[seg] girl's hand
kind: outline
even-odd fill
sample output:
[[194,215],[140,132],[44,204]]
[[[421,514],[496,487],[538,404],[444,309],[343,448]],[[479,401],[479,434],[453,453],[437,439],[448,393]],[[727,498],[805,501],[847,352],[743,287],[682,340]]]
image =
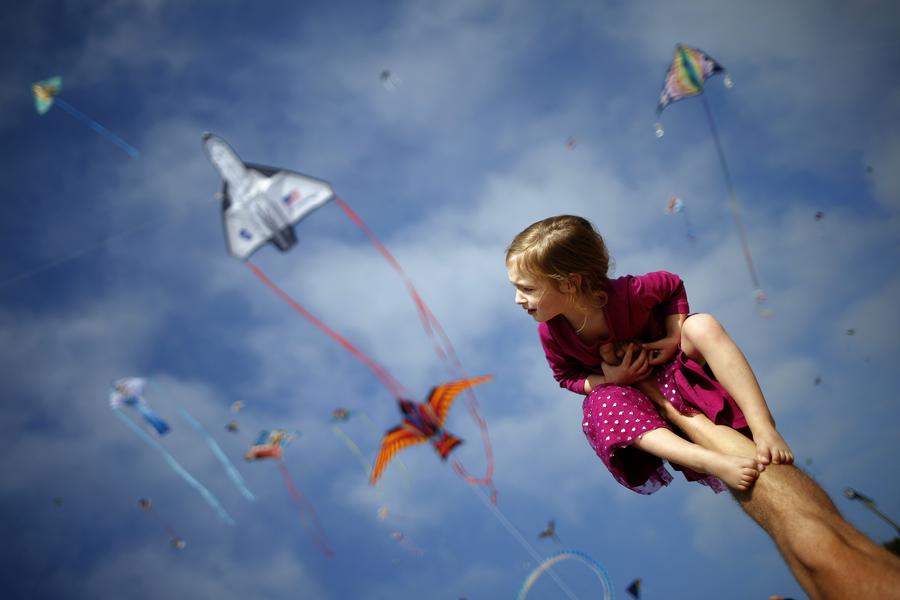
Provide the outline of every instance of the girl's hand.
[[[646,351],[635,344],[629,344],[627,348],[620,364],[616,366],[606,363],[602,365],[603,374],[607,384],[624,385],[629,385],[646,377],[650,374],[651,366]],[[638,354],[633,354],[636,349]]]
[[679,348],[680,344],[680,336],[674,337],[670,336],[654,342],[643,344],[644,349],[649,352],[649,364],[653,366],[663,364],[669,361],[675,355]]

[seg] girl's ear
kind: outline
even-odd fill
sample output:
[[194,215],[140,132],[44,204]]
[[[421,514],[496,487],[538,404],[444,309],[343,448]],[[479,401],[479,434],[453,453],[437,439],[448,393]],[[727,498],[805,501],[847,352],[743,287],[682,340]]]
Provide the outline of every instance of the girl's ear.
[[561,282],[560,288],[563,293],[572,294],[576,294],[580,291],[581,285],[581,275],[577,273],[572,273]]

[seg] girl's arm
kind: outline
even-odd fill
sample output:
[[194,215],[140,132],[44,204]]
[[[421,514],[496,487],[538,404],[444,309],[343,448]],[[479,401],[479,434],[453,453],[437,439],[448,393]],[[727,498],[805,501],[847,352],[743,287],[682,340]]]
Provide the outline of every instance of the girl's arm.
[[[584,393],[589,394],[600,385],[610,384],[617,385],[629,385],[646,377],[650,374],[651,368],[647,352],[640,346],[634,343],[628,343],[620,362],[614,351],[613,344],[605,344],[600,350],[604,360],[601,366],[602,374],[591,374],[584,379]],[[613,352],[612,356],[608,352]]]
[[677,313],[667,315],[665,322],[667,335],[666,337],[656,341],[643,344],[644,348],[649,351],[650,358],[648,363],[653,366],[666,363],[674,356],[680,347],[681,337],[681,328],[688,314]]

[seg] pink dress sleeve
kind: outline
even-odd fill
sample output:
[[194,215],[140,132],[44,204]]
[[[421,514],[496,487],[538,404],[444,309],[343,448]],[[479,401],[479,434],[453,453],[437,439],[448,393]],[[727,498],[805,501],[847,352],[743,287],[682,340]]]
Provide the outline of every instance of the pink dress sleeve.
[[585,395],[584,387],[585,381],[590,373],[585,367],[585,365],[564,351],[560,345],[553,337],[546,323],[541,323],[538,327],[540,339],[545,355],[554,377],[562,387],[581,395]]
[[645,310],[651,310],[659,306],[663,315],[678,314],[688,314],[689,308],[687,297],[683,282],[679,276],[666,271],[658,271],[639,276],[633,276],[628,283],[633,301],[638,301]]

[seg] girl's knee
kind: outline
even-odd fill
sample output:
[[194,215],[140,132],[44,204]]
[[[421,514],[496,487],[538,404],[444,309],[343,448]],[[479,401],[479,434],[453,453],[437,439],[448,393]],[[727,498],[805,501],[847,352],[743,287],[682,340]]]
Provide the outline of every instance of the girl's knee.
[[686,319],[682,326],[682,337],[694,344],[702,345],[705,340],[714,339],[726,334],[724,328],[718,320],[710,314],[706,313],[698,313],[690,316]]

